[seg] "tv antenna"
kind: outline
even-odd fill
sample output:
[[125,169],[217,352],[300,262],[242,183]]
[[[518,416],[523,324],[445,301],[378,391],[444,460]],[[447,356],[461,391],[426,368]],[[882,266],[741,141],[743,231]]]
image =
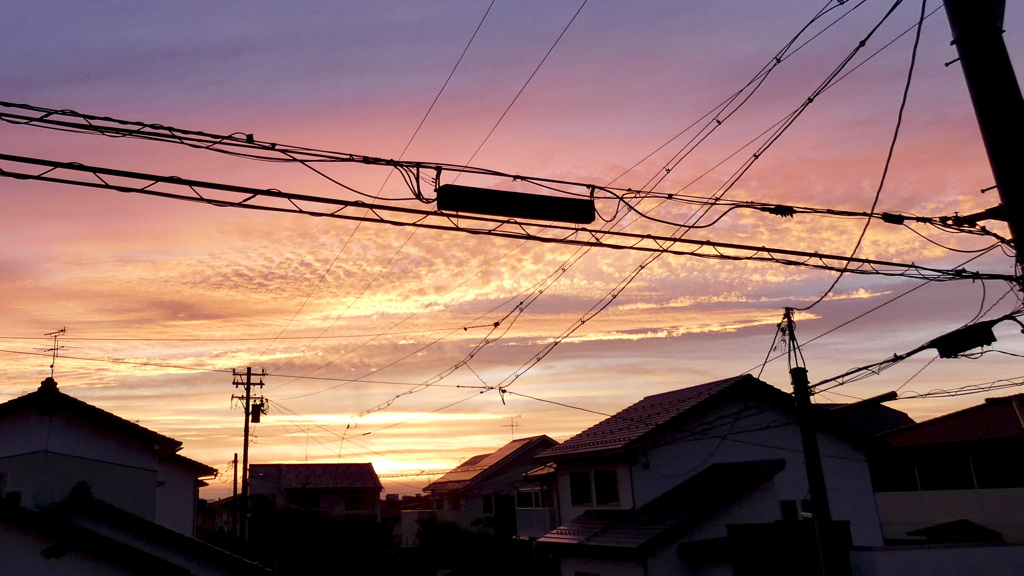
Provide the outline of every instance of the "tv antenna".
[[510,416],[509,419],[510,423],[502,426],[503,427],[508,427],[512,429],[512,439],[515,440],[515,430],[522,426],[516,421],[521,418],[521,415]]
[[46,352],[52,352],[50,368],[51,373],[49,377],[53,378],[56,360],[59,354],[59,350],[64,347],[59,345],[59,337],[66,333],[66,327],[61,327],[59,330],[45,334],[45,336],[53,338],[53,344],[51,348],[46,350]]

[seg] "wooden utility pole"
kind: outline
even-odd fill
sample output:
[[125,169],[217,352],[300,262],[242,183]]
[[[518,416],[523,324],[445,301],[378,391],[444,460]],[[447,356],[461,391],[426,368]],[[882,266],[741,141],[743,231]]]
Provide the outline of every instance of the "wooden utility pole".
[[[248,458],[250,439],[250,424],[253,406],[252,387],[257,386],[261,387],[264,385],[262,377],[266,376],[266,371],[261,371],[259,382],[252,382],[252,367],[247,367],[244,373],[233,369],[233,383],[234,387],[243,386],[245,391],[244,396],[232,396],[232,398],[243,401],[244,413],[242,473],[239,532],[239,537],[244,543],[248,538],[249,500]],[[259,409],[262,410],[263,402],[263,396],[257,397]]]
[[1005,0],[946,0],[944,4],[952,35],[973,105],[1001,202],[996,218],[1006,221],[1015,247],[1018,267],[1024,268],[1024,255],[1017,244],[1024,233],[1024,140],[1024,100],[1002,37]]

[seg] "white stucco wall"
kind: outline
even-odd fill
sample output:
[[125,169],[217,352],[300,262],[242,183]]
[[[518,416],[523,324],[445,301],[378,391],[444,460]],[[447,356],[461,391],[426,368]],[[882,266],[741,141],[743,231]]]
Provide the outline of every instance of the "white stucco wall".
[[966,519],[1001,533],[1006,542],[1024,542],[1024,489],[1016,488],[1006,489],[952,490],[877,493],[876,498],[884,536],[888,538],[908,538],[906,532],[960,519]]
[[854,576],[1004,576],[1024,574],[1024,545],[993,544],[989,545],[943,545],[892,547],[876,549],[853,550],[850,554],[852,572]]
[[595,574],[601,576],[646,576],[644,566],[640,563],[617,560],[603,559],[571,558],[563,558],[560,565],[560,576],[575,576],[579,573]]
[[[739,400],[721,406],[683,430],[673,434],[658,445],[634,454],[631,462],[619,464],[629,471],[618,478],[623,507],[642,506],[714,463],[774,459],[785,459],[786,467],[773,478],[777,500],[802,500],[809,496],[799,428],[793,415],[750,400]],[[819,442],[833,519],[850,521],[853,543],[862,546],[882,546],[882,535],[866,457],[861,449],[851,443],[828,434],[819,434]],[[569,465],[559,470],[557,480],[561,522],[565,524],[585,511],[586,507],[572,507],[569,495]],[[783,518],[777,501],[773,516],[760,521],[768,522]]]
[[157,475],[158,485],[156,492],[155,522],[161,525],[186,535],[195,536],[195,516],[198,493],[196,474],[189,469],[173,462],[165,460],[160,462]]
[[51,416],[27,411],[0,420],[0,471],[7,475],[6,492],[17,491],[22,493],[21,505],[39,508],[67,498],[72,487],[79,481],[88,482],[94,496],[148,520],[155,520],[157,476],[157,456],[151,447],[134,438],[127,438],[90,423],[59,413]]
[[42,576],[65,575],[86,576],[124,576],[140,572],[130,572],[121,567],[110,566],[76,550],[66,550],[64,554],[49,558],[43,556],[41,552],[51,546],[52,542],[33,533],[0,521],[0,576]]

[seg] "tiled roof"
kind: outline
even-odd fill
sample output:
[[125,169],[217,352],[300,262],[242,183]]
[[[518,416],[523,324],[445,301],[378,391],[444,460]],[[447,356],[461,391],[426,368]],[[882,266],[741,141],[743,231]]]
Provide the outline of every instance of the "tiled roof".
[[178,454],[174,454],[166,458],[169,460],[193,472],[199,477],[205,477],[214,476],[218,473],[217,469],[197,461]]
[[498,465],[512,458],[525,449],[542,443],[555,444],[553,440],[544,435],[513,440],[493,453],[474,456],[464,462],[424,488],[425,492],[449,492],[464,489],[471,483],[484,475]]
[[65,413],[122,435],[135,438],[152,445],[161,455],[173,454],[182,446],[181,442],[139,425],[66,394],[57,389],[57,383],[48,377],[38,390],[0,404],[0,418],[30,410],[36,410],[42,413]]
[[1022,404],[1023,394],[1014,396],[988,399],[982,404],[945,415],[894,431],[884,436],[885,441],[891,446],[898,447],[997,439],[1001,438],[1024,437],[1024,408]]
[[41,511],[31,510],[7,503],[0,503],[0,519],[10,518],[39,535],[42,539],[55,542],[62,548],[68,548],[84,556],[98,559],[103,564],[121,568],[126,573],[136,573],[177,575],[197,573],[215,573],[270,576],[270,570],[201,541],[132,514],[91,496],[87,490],[77,492],[73,491],[69,498]]
[[760,385],[766,390],[773,390],[780,394],[785,394],[749,375],[735,377],[646,397],[612,416],[587,429],[559,445],[544,452],[542,456],[554,460],[567,456],[620,449],[648,434],[670,421],[735,385]]
[[821,410],[837,423],[841,423],[867,434],[874,436],[915,424],[914,420],[904,412],[885,406],[883,402],[896,400],[898,396],[894,391],[857,402],[845,404],[838,404],[816,403],[816,407]]
[[282,488],[355,488],[382,489],[382,485],[371,463],[339,463],[337,464],[254,464],[250,466],[250,471],[253,476],[262,473],[267,473],[270,469],[279,468]]
[[771,478],[785,467],[784,459],[713,464],[638,510],[607,510],[591,509],[541,538],[540,542],[556,544],[569,544],[627,549],[636,549],[653,544],[661,537],[724,506]]

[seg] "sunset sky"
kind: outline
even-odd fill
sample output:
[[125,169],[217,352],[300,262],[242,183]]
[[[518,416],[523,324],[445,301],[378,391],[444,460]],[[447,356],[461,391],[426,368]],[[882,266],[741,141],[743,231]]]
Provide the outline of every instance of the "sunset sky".
[[[66,327],[54,373],[62,391],[186,443],[183,454],[223,470],[242,445],[242,412],[232,397],[232,368],[265,369],[270,412],[254,429],[252,462],[373,462],[388,492],[412,493],[470,456],[495,450],[514,437],[546,434],[561,441],[647,395],[763,369],[762,379],[785,390],[790,386],[784,348],[770,352],[785,307],[808,307],[830,286],[836,273],[769,264],[662,255],[622,287],[648,254],[560,245],[205,205],[74,186],[0,178],[0,402],[31,392],[50,372],[49,333]],[[765,140],[760,136],[802,104],[884,16],[892,1],[678,1],[446,0],[435,2],[6,2],[0,29],[0,100],[220,134],[253,134],[257,140],[377,157],[474,166],[505,173],[593,184],[705,197],[717,193]],[[726,194],[727,199],[867,212],[878,189],[907,77],[921,3],[901,3],[842,72],[843,78],[817,98]],[[976,212],[998,204],[991,175],[959,65],[941,4],[929,0],[903,122],[877,210],[930,217]],[[977,318],[995,318],[1020,307],[1020,296],[1000,281],[933,282],[869,275],[845,275],[827,300],[796,317],[812,383],[911,349]],[[300,164],[258,162],[176,145],[0,123],[0,153],[344,199],[358,198]],[[846,402],[896,389],[903,395],[1023,378],[1021,326],[1003,322],[991,353],[972,359],[938,359],[930,349],[883,373],[816,397],[818,402]],[[865,220],[805,215],[789,218],[738,209],[685,237],[843,255],[852,252]],[[912,229],[872,220],[857,256],[949,269],[977,255],[994,240],[916,225]],[[831,10],[808,27],[749,99],[671,170],[666,171],[716,106],[747,85],[825,5]],[[405,183],[385,166],[318,165],[333,179],[367,194],[410,199]],[[900,400],[889,405],[921,420],[984,400],[984,395]],[[1018,70],[1024,54],[1024,10],[1008,2],[1004,38]],[[1012,275],[1013,258],[998,248],[965,266],[970,270]],[[647,200],[640,209],[670,222],[684,222],[695,207]],[[459,176],[459,184],[528,190],[520,181]],[[618,225],[635,233],[670,233],[674,228],[632,218]],[[211,499],[231,492],[227,473],[202,493]],[[577,328],[537,364],[531,360],[572,329]]]

